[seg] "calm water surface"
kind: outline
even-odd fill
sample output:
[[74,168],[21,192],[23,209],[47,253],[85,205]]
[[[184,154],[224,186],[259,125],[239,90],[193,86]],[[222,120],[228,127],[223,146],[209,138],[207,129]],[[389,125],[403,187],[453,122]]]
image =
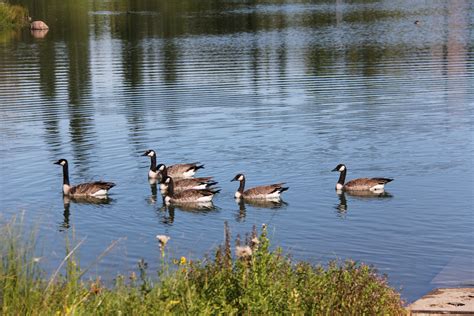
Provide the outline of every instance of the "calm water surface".
[[[410,302],[437,286],[473,285],[474,228],[473,119],[474,100],[473,5],[471,1],[175,1],[52,1],[22,1],[35,19],[43,19],[51,26],[48,34],[8,33],[0,35],[0,209],[2,222],[24,211],[25,223],[39,226],[45,267],[53,270],[64,256],[64,239],[74,233],[77,240],[86,239],[79,254],[84,267],[95,260],[112,241],[121,240],[92,272],[107,278],[134,270],[140,257],[156,268],[159,255],[155,234],[171,235],[170,247],[174,256],[202,257],[222,241],[224,220],[229,222],[233,234],[249,232],[253,225],[268,224],[273,245],[280,245],[298,259],[324,263],[333,258],[351,258],[375,265]],[[199,161],[206,165],[199,175],[213,175],[223,188],[210,211],[164,207],[147,180],[148,159],[139,155],[149,148],[157,150],[159,163]],[[60,158],[69,158],[73,184],[98,178],[116,182],[107,204],[95,204],[63,201],[61,190],[62,172],[53,162]],[[238,171],[246,173],[248,186],[283,181],[290,187],[281,206],[275,207],[236,204],[233,197],[237,184],[229,182]],[[348,167],[348,178],[369,176],[392,177],[385,197],[338,196],[333,189],[338,175],[329,171],[343,161]]]

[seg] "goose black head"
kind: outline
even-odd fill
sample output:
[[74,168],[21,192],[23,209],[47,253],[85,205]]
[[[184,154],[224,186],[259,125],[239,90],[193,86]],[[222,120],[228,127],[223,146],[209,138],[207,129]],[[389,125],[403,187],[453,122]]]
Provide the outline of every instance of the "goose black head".
[[156,168],[158,169],[156,170],[162,171],[166,169],[166,166],[163,164],[158,164]]
[[231,181],[231,182],[234,181],[241,181],[245,180],[245,176],[242,174],[240,173],[236,175]]
[[343,164],[339,164],[332,170],[330,171],[337,171],[341,172],[345,170],[346,170],[346,166]]
[[156,156],[156,155],[155,151],[150,149],[151,150],[146,150],[144,154],[141,155],[143,156],[147,156],[151,157]]
[[168,176],[163,179],[163,183],[169,184],[172,180],[172,178]]
[[64,166],[68,164],[68,161],[65,159],[59,159],[58,161],[54,162],[54,164],[60,165]]

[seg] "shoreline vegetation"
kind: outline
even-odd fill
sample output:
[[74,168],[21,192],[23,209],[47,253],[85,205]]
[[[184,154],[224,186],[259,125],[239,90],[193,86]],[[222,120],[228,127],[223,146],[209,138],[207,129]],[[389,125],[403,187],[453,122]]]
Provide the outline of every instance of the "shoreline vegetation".
[[0,0],[0,31],[11,30],[20,28],[28,25],[28,9],[22,6],[18,5],[12,5],[8,3],[4,2]]
[[117,275],[113,286],[105,287],[99,277],[94,280],[84,280],[83,275],[88,269],[82,270],[74,256],[82,241],[73,246],[66,242],[66,256],[56,271],[47,277],[36,254],[36,233],[25,234],[22,221],[15,218],[0,227],[0,315],[84,315],[97,314],[110,315],[205,314],[240,314],[347,315],[406,314],[400,294],[388,285],[386,277],[378,275],[375,269],[367,265],[351,261],[331,262],[326,266],[315,266],[305,262],[294,262],[278,248],[271,250],[265,225],[258,234],[256,228],[242,240],[238,235],[233,248],[229,229],[226,223],[224,244],[218,247],[213,254],[201,260],[191,261],[184,257],[173,259],[167,257],[167,243],[170,237],[162,235],[156,236],[160,251],[161,267],[156,275],[148,271],[147,263],[141,260],[137,271],[128,276]]

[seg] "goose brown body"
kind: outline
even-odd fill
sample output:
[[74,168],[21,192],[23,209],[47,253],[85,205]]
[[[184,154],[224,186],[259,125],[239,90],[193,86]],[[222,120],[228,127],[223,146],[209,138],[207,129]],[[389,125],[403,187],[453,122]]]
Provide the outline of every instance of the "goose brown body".
[[[174,181],[174,192],[177,193],[185,190],[194,189],[198,190],[203,189],[210,189],[214,185],[219,182],[212,181],[213,177],[202,177],[198,178],[179,179]],[[160,183],[160,189],[163,194],[168,190],[168,184],[164,182],[165,176]]]
[[[198,169],[204,168],[204,166],[199,164],[198,162],[195,162],[191,163],[175,164],[167,167],[163,164],[161,168],[166,168],[167,174],[168,176],[179,179],[182,178],[189,179],[187,178],[192,178]],[[161,169],[157,169],[162,172],[163,170]]]
[[97,181],[95,182],[79,184],[75,186],[72,186],[69,191],[69,194],[75,196],[81,195],[88,196],[92,196],[96,195],[100,191],[107,191],[111,189],[111,188],[115,186],[115,184],[111,182]]

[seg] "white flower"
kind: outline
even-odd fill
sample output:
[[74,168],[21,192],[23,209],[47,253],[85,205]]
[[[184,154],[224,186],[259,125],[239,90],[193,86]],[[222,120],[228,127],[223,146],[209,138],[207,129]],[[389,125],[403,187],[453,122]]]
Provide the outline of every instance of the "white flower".
[[252,249],[249,247],[251,246],[236,246],[236,256],[239,258],[246,258],[251,256],[252,254]]
[[160,244],[160,248],[165,246],[170,239],[170,237],[165,235],[157,235],[156,237],[158,240]]
[[41,258],[42,257],[34,257],[33,260],[34,263],[36,263],[40,262]]

